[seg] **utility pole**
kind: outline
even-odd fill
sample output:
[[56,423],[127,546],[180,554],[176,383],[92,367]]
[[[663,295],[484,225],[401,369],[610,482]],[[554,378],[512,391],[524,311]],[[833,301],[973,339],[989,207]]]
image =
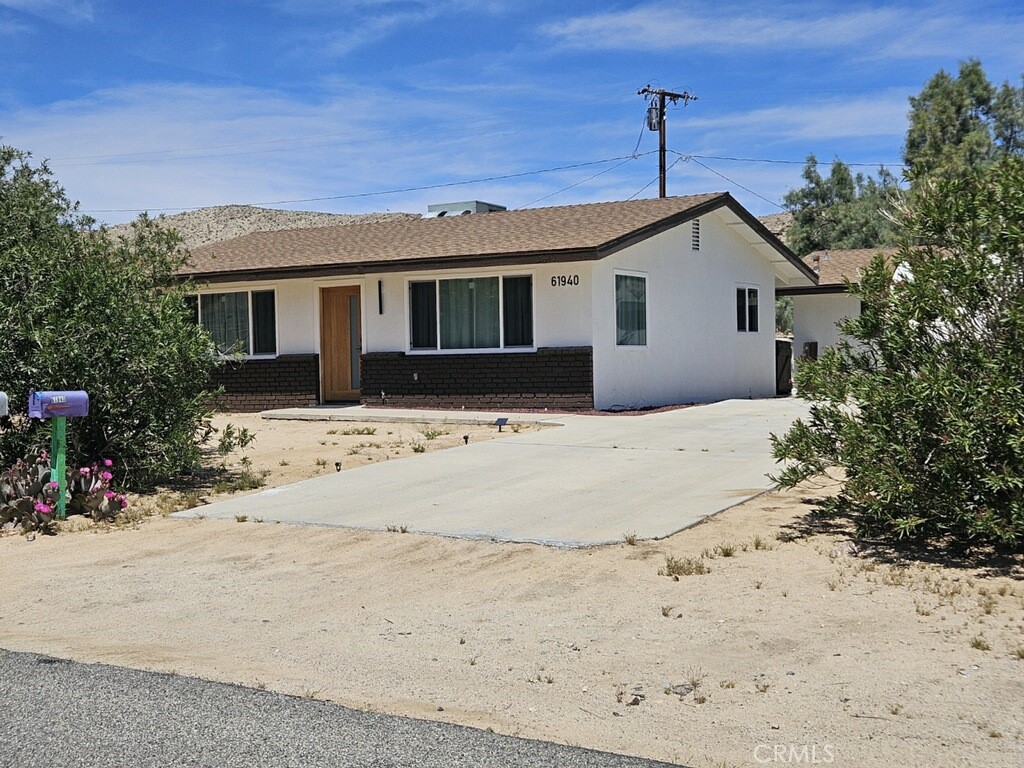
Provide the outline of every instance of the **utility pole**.
[[667,197],[666,186],[666,102],[670,101],[673,105],[681,101],[684,106],[691,101],[696,101],[698,97],[686,91],[679,93],[668,91],[664,89],[655,89],[649,84],[637,92],[650,102],[647,115],[647,124],[649,131],[659,130],[659,198]]

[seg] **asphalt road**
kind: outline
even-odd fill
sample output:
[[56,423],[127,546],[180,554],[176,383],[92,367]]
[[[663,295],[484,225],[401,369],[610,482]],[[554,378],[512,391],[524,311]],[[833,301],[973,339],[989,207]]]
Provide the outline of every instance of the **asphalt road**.
[[457,768],[464,766],[554,768],[653,768],[664,763],[498,735],[466,727],[356,711],[335,704],[178,676],[75,662],[0,650],[0,765],[4,768],[136,768],[181,766],[219,768],[289,767],[302,768]]

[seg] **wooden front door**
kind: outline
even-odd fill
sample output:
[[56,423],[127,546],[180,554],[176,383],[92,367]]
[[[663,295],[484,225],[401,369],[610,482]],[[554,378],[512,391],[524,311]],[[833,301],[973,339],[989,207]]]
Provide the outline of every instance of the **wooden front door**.
[[358,400],[360,396],[361,323],[360,290],[358,286],[321,288],[321,332],[322,401],[327,402]]

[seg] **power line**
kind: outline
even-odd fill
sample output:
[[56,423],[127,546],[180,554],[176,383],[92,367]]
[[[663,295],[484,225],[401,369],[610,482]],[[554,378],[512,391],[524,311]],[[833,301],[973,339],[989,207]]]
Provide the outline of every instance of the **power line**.
[[647,126],[646,116],[641,122],[641,126],[637,141],[633,151],[634,155],[638,151],[643,137],[644,131]]
[[[724,161],[739,162],[773,164],[800,165],[806,165],[806,160],[771,159],[722,156],[715,156],[695,154],[688,155],[695,158]],[[850,162],[840,161],[845,165],[851,167],[871,167],[876,168],[884,166],[893,167],[906,167],[901,163],[891,163],[883,162],[879,163],[859,162]]]
[[590,181],[604,174],[612,171],[633,160],[637,159],[639,155],[634,154],[617,164],[554,192],[548,194],[517,207],[517,209],[521,209],[555,196],[561,193]]
[[729,183],[782,210],[786,210],[785,207],[737,182],[705,164],[701,162],[694,156],[685,156],[696,164],[720,177]]
[[[632,200],[635,198],[656,182],[660,181],[663,177],[660,172],[658,177],[653,179],[628,198],[627,201]],[[665,173],[672,169],[678,162],[686,162],[688,158],[680,155],[665,169]]]
[[[574,169],[619,161],[626,161],[652,154],[653,150],[648,152],[535,170],[468,180],[385,190],[329,196],[261,202],[249,202],[242,205],[265,206],[364,198],[445,188],[517,178],[540,174]],[[175,206],[132,209],[83,209],[82,213],[131,213],[196,210],[207,206]]]

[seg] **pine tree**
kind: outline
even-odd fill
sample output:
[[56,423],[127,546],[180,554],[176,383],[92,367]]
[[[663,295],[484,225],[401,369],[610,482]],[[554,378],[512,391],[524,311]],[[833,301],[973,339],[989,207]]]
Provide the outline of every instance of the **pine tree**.
[[926,83],[920,94],[910,98],[909,126],[905,140],[904,155],[907,175],[913,185],[926,178],[956,179],[979,172],[1004,155],[1020,154],[1024,149],[1024,88],[1016,88],[1007,81],[997,90],[988,79],[980,62],[974,58],[962,62],[955,77],[941,69]]
[[865,248],[891,244],[893,236],[891,223],[884,213],[898,187],[897,178],[885,168],[881,168],[877,178],[858,173],[854,175],[846,164],[837,158],[832,164],[829,177],[822,177],[815,156],[809,155],[802,174],[806,184],[802,187],[788,192],[784,198],[785,205],[794,215],[794,221],[786,235],[791,248],[801,256],[816,250],[843,248]]

